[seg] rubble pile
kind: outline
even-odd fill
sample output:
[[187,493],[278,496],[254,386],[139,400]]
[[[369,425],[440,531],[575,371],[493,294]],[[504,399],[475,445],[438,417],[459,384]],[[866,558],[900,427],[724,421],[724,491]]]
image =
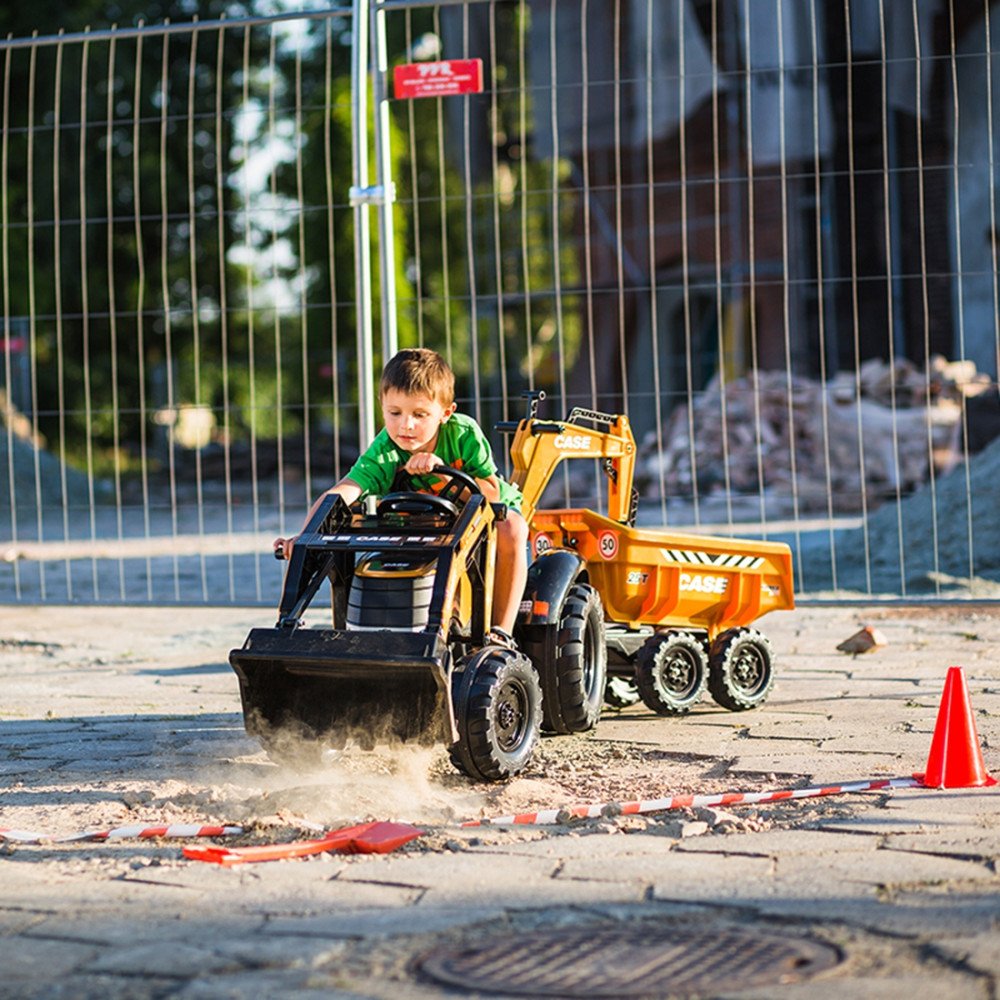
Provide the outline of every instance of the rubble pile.
[[842,372],[826,383],[781,372],[757,372],[723,385],[717,375],[691,405],[678,405],[662,430],[663,450],[658,453],[656,434],[647,435],[640,450],[638,471],[644,496],[690,496],[696,491],[703,497],[726,489],[726,467],[732,495],[797,496],[799,512],[850,512],[887,497],[909,494],[927,480],[931,469],[945,473],[964,457],[963,408],[967,399],[989,392],[993,383],[970,362],[950,362],[934,357],[926,372],[905,359],[891,366],[877,359],[865,362],[857,373]]

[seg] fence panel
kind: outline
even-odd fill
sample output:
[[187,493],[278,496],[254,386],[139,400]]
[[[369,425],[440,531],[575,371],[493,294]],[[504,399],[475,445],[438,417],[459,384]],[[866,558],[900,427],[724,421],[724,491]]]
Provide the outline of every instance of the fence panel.
[[[394,292],[381,287],[374,303],[394,301],[399,343],[437,348],[457,371],[461,407],[486,426],[521,415],[523,389],[546,389],[545,414],[557,418],[574,406],[628,413],[640,443],[641,522],[790,541],[802,598],[995,599],[1000,581],[1000,509],[993,499],[1000,427],[995,141],[996,5],[945,0],[466,0],[373,0],[373,25],[387,52]],[[346,11],[0,42],[4,69],[0,188],[6,474],[0,480],[10,499],[0,600],[272,603],[281,575],[268,554],[272,535],[297,528],[310,498],[346,471],[358,449],[358,380],[351,205],[350,12]],[[391,68],[399,63],[482,58],[483,93],[403,101],[392,94]],[[553,502],[602,505],[602,473],[588,465],[564,471],[550,489]]]
[[298,518],[313,490],[341,474],[343,441],[356,440],[357,408],[350,206],[350,20],[340,11],[310,21],[264,18],[233,23],[116,30],[11,43],[3,49],[2,241],[6,452],[0,487],[9,500],[4,600],[36,601],[271,602],[281,579],[268,542],[291,508]]
[[[392,59],[482,57],[486,83],[483,95],[392,102],[393,121],[406,138],[395,168],[403,194],[396,207],[407,280],[398,294],[401,340],[430,344],[450,357],[466,387],[465,405],[486,424],[517,414],[521,389],[544,387],[552,417],[577,405],[628,413],[643,445],[638,470],[645,522],[788,539],[794,546],[800,593],[829,597],[995,597],[999,516],[983,492],[999,457],[986,447],[1000,429],[997,395],[996,232],[981,225],[994,206],[991,6],[885,0],[869,4],[782,0],[601,0],[431,5],[387,0]],[[553,500],[600,505],[601,476],[591,469],[554,484]]]

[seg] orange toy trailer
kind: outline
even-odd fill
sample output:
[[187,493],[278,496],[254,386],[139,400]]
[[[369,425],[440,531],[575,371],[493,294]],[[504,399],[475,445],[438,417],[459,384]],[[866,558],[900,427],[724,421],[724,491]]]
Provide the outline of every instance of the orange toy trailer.
[[[606,696],[609,703],[620,706],[641,698],[650,709],[662,715],[683,715],[702,697],[706,686],[717,703],[732,711],[752,708],[764,702],[774,683],[773,653],[765,636],[750,625],[765,613],[794,608],[791,552],[786,544],[635,528],[637,496],[632,487],[636,447],[627,417],[575,408],[565,421],[543,421],[536,418],[538,394],[532,392],[528,418],[500,429],[516,432],[511,447],[515,482],[523,489],[534,557],[516,629],[520,645],[537,663],[548,662],[550,682],[543,701],[546,728],[558,732],[581,731],[580,718],[592,719],[604,696],[604,670],[611,676]],[[600,459],[608,478],[608,515],[585,509],[538,509],[541,493],[559,462],[569,458]]]

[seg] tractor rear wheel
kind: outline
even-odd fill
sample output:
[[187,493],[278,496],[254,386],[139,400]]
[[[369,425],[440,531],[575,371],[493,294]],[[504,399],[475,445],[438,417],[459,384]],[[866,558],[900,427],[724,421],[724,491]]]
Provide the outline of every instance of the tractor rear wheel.
[[708,659],[701,642],[686,632],[667,632],[655,635],[645,642],[638,652],[636,660],[636,684],[643,703],[659,715],[674,716],[687,714],[703,695],[708,677]]
[[605,641],[603,608],[599,593],[587,583],[577,582],[570,587],[560,609],[558,622],[544,626],[531,626],[519,631],[518,641],[533,662],[540,678],[543,692],[543,728],[547,733],[566,734],[590,731],[597,725],[604,699],[607,667],[607,649]]
[[542,698],[538,678],[528,658],[518,651],[496,647],[487,647],[462,658],[456,668],[453,687],[453,701],[459,739],[449,749],[452,763],[469,777],[483,781],[499,781],[515,776],[529,764],[539,736],[542,714],[541,706]]
[[773,654],[768,639],[757,630],[748,628],[729,629],[717,637],[711,647],[708,687],[713,699],[721,706],[732,711],[740,711],[755,708],[766,700],[774,684]]

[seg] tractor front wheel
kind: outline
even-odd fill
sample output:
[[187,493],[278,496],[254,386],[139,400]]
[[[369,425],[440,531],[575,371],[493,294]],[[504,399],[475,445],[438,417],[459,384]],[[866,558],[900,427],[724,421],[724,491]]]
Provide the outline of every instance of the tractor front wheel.
[[655,635],[645,642],[638,652],[636,663],[636,684],[643,703],[658,715],[671,716],[687,714],[703,695],[708,677],[708,659],[701,642],[689,634],[682,632],[667,632]]
[[773,654],[768,639],[757,630],[748,628],[729,629],[717,637],[711,647],[708,687],[713,699],[721,706],[732,711],[740,711],[755,708],[766,700],[774,684]]
[[543,729],[547,732],[562,734],[586,732],[597,726],[605,694],[607,663],[603,608],[599,593],[587,583],[577,582],[570,587],[560,608],[558,621],[546,626],[529,626],[518,632],[518,641],[533,662],[540,678],[543,692]]
[[458,769],[473,779],[484,781],[501,781],[519,774],[529,763],[539,736],[542,714],[542,696],[537,676],[528,658],[515,650],[487,647],[460,659],[454,675],[453,700],[459,739],[449,750],[452,762]]

